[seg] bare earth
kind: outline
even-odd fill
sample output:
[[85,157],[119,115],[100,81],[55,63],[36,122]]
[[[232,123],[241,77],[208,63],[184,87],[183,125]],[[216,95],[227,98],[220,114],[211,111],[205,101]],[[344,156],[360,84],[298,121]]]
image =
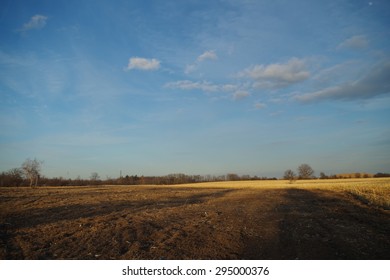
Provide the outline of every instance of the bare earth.
[[40,187],[36,189],[22,188],[0,188],[0,259],[281,259],[390,259],[390,214],[387,210],[365,204],[346,192],[329,189],[296,187],[285,182],[283,186],[271,185],[259,188],[252,187],[252,182],[234,182],[231,187],[228,182],[181,186],[110,186],[88,187]]

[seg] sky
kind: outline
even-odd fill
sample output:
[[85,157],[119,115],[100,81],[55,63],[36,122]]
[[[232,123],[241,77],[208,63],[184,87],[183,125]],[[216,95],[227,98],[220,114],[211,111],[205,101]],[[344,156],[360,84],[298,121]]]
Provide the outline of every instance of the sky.
[[371,1],[357,0],[296,0],[256,0],[165,1],[137,0],[132,1],[72,0],[45,1],[1,0],[0,9],[0,172],[20,166],[26,158],[43,160],[42,173],[47,177],[86,178],[96,171],[102,179],[121,175],[220,174],[230,173],[281,177],[286,169],[295,170],[302,163],[310,164],[318,176],[320,172],[331,174],[350,172],[390,172],[390,2],[386,0]]

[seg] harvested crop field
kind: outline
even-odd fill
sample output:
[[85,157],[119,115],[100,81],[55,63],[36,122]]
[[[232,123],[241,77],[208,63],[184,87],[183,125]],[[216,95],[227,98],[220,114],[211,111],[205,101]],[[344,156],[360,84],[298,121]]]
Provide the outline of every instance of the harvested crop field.
[[347,180],[307,180],[290,183],[286,181],[250,181],[207,183],[169,186],[116,186],[72,187],[0,188],[0,259],[237,259],[390,259],[390,179],[352,179]]

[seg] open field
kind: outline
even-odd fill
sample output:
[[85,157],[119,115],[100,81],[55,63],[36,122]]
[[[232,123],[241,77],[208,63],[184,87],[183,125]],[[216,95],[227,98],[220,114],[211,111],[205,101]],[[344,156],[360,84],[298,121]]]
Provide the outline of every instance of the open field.
[[291,184],[287,181],[240,181],[168,186],[120,186],[74,187],[0,188],[0,259],[390,259],[390,178],[378,179],[312,180],[295,181]]

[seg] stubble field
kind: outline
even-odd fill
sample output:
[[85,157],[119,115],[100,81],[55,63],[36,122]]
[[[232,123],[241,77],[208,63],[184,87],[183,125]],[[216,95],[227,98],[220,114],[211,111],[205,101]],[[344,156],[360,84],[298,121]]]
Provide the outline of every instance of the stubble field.
[[390,179],[349,179],[345,180],[304,180],[291,183],[287,181],[247,181],[208,183],[168,186],[112,186],[76,187],[0,188],[0,259],[237,259],[390,259]]

